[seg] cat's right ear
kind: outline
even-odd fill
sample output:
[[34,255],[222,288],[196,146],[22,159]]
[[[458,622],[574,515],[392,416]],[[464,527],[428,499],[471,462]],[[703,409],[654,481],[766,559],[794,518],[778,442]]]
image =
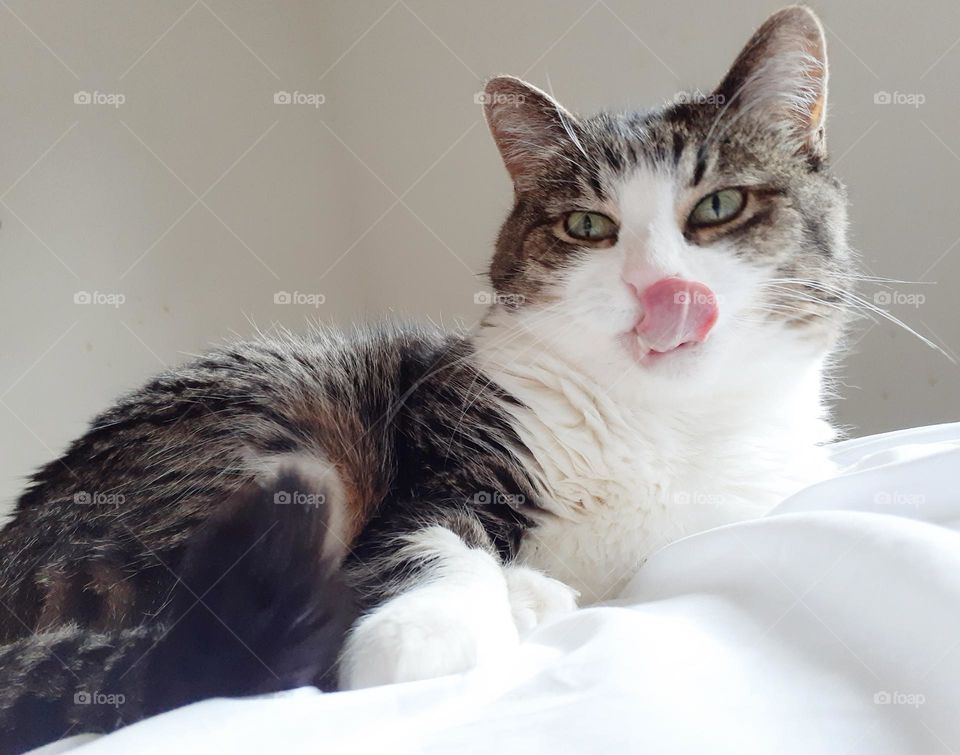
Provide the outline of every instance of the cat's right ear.
[[545,92],[517,78],[502,75],[487,82],[482,97],[486,119],[492,135],[517,190],[521,191],[529,186],[538,172],[560,150],[572,142],[578,143],[576,117]]

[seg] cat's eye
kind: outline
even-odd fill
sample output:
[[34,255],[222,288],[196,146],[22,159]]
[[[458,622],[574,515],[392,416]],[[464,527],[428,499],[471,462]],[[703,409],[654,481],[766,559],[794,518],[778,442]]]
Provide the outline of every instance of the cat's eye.
[[740,214],[746,202],[746,197],[744,191],[740,189],[724,189],[705,196],[695,207],[689,217],[688,224],[693,227],[705,227],[723,224],[732,220]]
[[563,223],[564,231],[571,237],[578,240],[596,242],[608,240],[614,238],[618,231],[618,226],[612,219],[600,213],[593,212],[575,211],[565,216]]

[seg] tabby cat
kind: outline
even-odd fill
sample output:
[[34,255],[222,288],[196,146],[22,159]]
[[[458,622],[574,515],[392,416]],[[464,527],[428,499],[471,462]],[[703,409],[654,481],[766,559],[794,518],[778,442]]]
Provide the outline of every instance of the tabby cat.
[[[515,204],[499,235],[490,270],[494,301],[474,332],[453,334],[391,324],[350,335],[331,330],[233,344],[160,375],[94,420],[88,432],[37,473],[0,538],[0,642],[18,643],[17,657],[49,655],[43,674],[81,673],[90,647],[109,646],[112,667],[136,664],[150,646],[181,619],[180,575],[202,571],[196,543],[228,575],[228,560],[208,543],[238,556],[243,580],[266,585],[258,611],[294,617],[297,600],[313,618],[305,626],[325,635],[316,653],[339,652],[339,687],[349,689],[459,672],[509,652],[530,629],[577,606],[612,599],[653,551],[686,534],[765,513],[785,496],[831,473],[822,445],[833,437],[824,403],[825,370],[843,332],[842,293],[850,279],[844,190],[828,169],[824,130],[827,89],[825,38],[817,17],[804,7],[788,7],[764,22],[713,93],[683,95],[659,109],[579,117],[527,82],[505,76],[489,80],[483,96],[486,117],[514,187]],[[315,590],[284,592],[284,575],[262,547],[246,554],[221,535],[203,535],[238,495],[268,508],[297,509],[298,518],[273,522],[314,539],[279,559],[293,580],[312,573]],[[299,654],[256,667],[258,675],[219,694],[323,681],[324,661],[298,674]],[[142,713],[211,693],[189,647],[160,665],[179,691]],[[18,694],[44,698],[27,669],[9,660],[0,675],[12,711]],[[153,665],[144,660],[140,673],[100,675],[102,694],[140,695],[122,685],[150,685]],[[357,618],[331,652],[332,630],[348,603]],[[238,530],[268,529],[272,514],[256,518],[248,504]],[[231,600],[216,605],[244,624],[234,575]],[[82,716],[57,712],[83,729],[118,725]],[[85,678],[55,687],[69,704]],[[331,571],[320,564],[335,564],[345,585],[331,587]],[[209,652],[235,654],[228,635]],[[7,716],[8,726],[24,725],[23,716]]]

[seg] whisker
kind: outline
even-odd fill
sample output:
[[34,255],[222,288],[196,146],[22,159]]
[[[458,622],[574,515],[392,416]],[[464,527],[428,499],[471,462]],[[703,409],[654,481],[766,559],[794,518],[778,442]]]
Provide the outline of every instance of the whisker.
[[825,282],[799,278],[781,278],[772,280],[773,283],[778,282],[794,283],[806,286],[832,294],[837,297],[846,305],[865,310],[874,322],[878,322],[874,315],[895,325],[912,335],[931,348],[939,352],[953,364],[957,363],[953,356],[952,356],[940,346],[905,323],[901,319],[859,295]]

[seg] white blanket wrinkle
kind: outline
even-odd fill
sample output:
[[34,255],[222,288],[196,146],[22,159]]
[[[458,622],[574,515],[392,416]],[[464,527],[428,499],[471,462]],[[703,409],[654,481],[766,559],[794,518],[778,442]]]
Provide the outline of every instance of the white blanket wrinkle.
[[832,454],[843,470],[837,477],[798,492],[762,519],[727,525],[684,538],[655,553],[613,602],[576,612],[537,629],[515,657],[466,674],[422,682],[325,695],[309,688],[257,699],[206,701],[138,723],[105,737],[60,743],[55,750],[87,755],[178,752],[281,753],[346,752],[437,753],[460,752],[717,754],[819,753],[893,755],[960,752],[960,423],[907,430],[837,443]]

